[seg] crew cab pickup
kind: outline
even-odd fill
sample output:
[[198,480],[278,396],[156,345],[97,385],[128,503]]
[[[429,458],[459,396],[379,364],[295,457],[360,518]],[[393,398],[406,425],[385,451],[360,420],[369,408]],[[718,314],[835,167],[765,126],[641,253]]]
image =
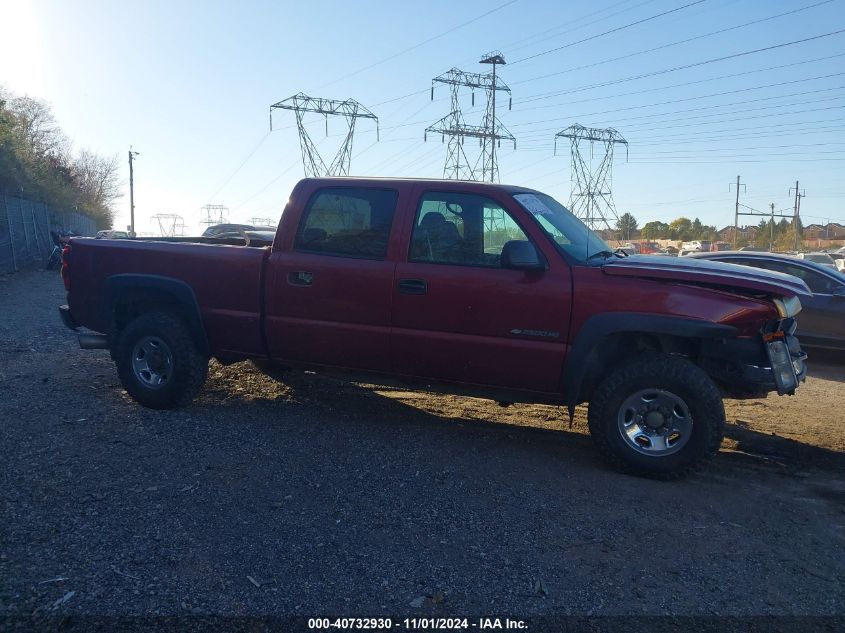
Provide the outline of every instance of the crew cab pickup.
[[804,354],[794,334],[800,295],[810,293],[801,279],[764,270],[700,260],[617,253],[551,196],[527,188],[473,182],[399,179],[323,178],[301,180],[291,194],[272,243],[240,245],[201,238],[170,241],[73,239],[65,250],[62,268],[68,304],[59,308],[66,325],[83,329],[79,337],[83,348],[109,348],[125,391],[145,407],[166,408],[188,405],[203,387],[210,357],[227,364],[248,359],[272,375],[284,368],[340,374],[368,383],[415,385],[421,388],[491,398],[501,403],[526,402],[566,405],[571,417],[577,404],[588,401],[588,426],[598,448],[620,469],[669,479],[699,467],[716,454],[724,433],[723,397],[744,398],[793,393],[805,376]]

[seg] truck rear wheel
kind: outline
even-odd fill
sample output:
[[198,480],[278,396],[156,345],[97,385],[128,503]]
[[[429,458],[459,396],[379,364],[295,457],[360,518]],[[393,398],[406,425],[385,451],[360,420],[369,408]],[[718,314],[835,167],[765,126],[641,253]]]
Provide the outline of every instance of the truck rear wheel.
[[656,353],[647,353],[614,371],[598,387],[589,404],[588,422],[592,438],[614,467],[629,473],[661,479],[676,479],[700,468],[715,457],[723,439],[725,414],[720,392],[708,375],[686,358]]
[[121,383],[132,398],[144,406],[155,409],[177,408],[189,404],[201,390],[207,377],[208,359],[198,351],[190,332],[182,319],[175,315],[164,312],[152,312],[140,316],[131,321],[118,336],[114,356]]

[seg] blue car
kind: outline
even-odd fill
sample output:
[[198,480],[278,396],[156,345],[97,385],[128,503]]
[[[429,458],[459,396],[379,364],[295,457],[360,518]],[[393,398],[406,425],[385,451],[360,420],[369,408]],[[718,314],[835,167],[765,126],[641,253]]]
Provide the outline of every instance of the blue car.
[[828,349],[845,350],[845,274],[822,264],[788,255],[747,251],[723,251],[725,252],[696,253],[689,257],[711,260],[754,267],[787,274],[800,278],[805,282],[813,294],[800,297],[803,309],[797,318],[798,327],[797,335],[801,341],[802,346]]

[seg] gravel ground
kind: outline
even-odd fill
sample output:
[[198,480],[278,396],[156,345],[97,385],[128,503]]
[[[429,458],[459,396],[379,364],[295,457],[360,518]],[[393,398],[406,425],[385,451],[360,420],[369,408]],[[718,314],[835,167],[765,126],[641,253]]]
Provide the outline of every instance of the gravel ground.
[[279,385],[244,363],[226,367],[213,363],[205,392],[191,408],[173,412],[145,411],[123,393],[107,351],[81,351],[55,311],[65,297],[56,273],[33,272],[0,278],[0,611],[2,616],[286,615],[418,616],[673,615],[845,615],[845,483],[845,438],[841,405],[845,398],[843,365],[811,365],[811,377],[796,397],[728,404],[728,438],[712,469],[681,482],[663,483],[616,474],[600,461],[585,432],[585,412],[580,409],[571,430],[560,408],[520,405],[503,409],[488,401],[377,388],[303,374]]

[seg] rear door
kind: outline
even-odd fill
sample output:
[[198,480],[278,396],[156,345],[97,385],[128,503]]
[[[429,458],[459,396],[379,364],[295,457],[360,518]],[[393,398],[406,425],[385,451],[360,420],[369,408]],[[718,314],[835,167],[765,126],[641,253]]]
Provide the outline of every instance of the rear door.
[[386,371],[390,364],[390,311],[395,263],[389,257],[391,235],[395,228],[394,218],[399,199],[399,189],[359,186],[318,186],[299,194],[307,199],[297,226],[284,226],[293,234],[281,236],[270,256],[267,266],[265,331],[271,356],[278,359],[349,368]]
[[[445,184],[431,187],[418,186],[412,205],[417,212],[407,214],[411,226],[406,226],[406,254],[398,263],[393,290],[393,335],[392,368],[395,373],[431,379],[537,392],[557,392],[559,388],[571,307],[571,283],[569,267],[547,241],[540,242],[540,229],[528,223],[525,212],[515,214],[513,198],[491,188],[488,196],[450,191]],[[546,271],[506,270],[499,265],[502,248],[508,240],[532,240],[549,263]]]

